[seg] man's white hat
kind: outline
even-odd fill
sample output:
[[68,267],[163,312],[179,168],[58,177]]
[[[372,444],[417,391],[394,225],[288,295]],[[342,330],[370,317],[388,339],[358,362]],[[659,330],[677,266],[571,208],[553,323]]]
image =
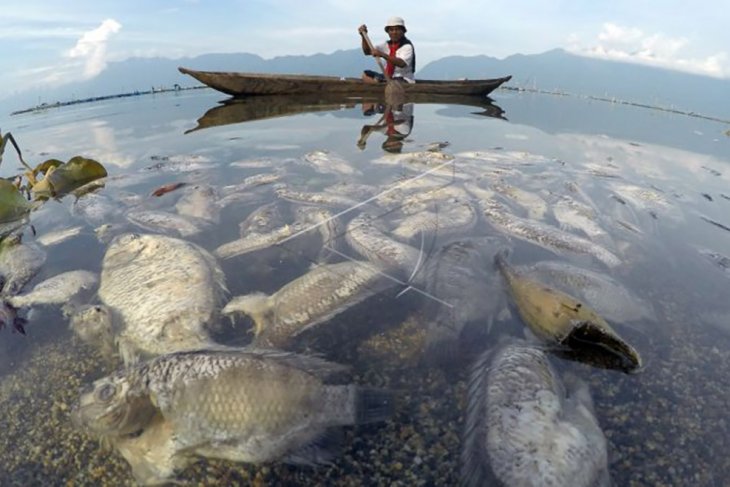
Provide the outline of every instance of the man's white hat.
[[389,18],[387,22],[385,28],[386,33],[388,28],[388,27],[399,26],[403,28],[404,32],[406,32],[407,31],[403,18],[395,16],[390,18]]

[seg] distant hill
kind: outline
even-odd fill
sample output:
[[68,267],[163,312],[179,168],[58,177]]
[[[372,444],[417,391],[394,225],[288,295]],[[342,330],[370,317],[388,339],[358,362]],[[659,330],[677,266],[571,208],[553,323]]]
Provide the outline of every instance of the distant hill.
[[[536,55],[513,55],[501,60],[486,56],[450,56],[430,63],[418,70],[417,77],[434,79],[489,78],[512,74],[512,86],[564,91],[568,93],[612,97],[635,102],[668,106],[723,118],[730,118],[730,80],[722,80],[640,65],[586,58],[557,49]],[[31,107],[40,101],[49,103],[118,93],[147,90],[153,87],[192,86],[197,82],[177,72],[177,66],[184,66],[196,69],[212,70],[359,76],[363,69],[376,69],[376,64],[363,56],[359,49],[336,51],[330,54],[287,56],[265,59],[253,54],[207,54],[192,58],[173,59],[163,58],[133,58],[122,62],[110,63],[105,71],[91,80],[65,85],[55,89],[21,95],[3,103],[2,112]]]

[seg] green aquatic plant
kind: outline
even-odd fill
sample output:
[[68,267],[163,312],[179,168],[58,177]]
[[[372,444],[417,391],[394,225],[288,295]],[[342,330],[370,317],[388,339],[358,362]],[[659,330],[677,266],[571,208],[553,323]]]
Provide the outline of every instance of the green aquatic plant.
[[21,192],[15,184],[5,179],[0,179],[0,223],[9,223],[21,219],[31,210],[32,206],[30,202],[25,199]]
[[[96,160],[79,156],[75,156],[65,163],[52,158],[39,165],[32,173],[33,183],[29,174],[30,190],[35,200],[43,200],[64,195],[94,181],[107,176],[107,172],[103,165]],[[43,172],[43,179],[37,180],[37,175]]]

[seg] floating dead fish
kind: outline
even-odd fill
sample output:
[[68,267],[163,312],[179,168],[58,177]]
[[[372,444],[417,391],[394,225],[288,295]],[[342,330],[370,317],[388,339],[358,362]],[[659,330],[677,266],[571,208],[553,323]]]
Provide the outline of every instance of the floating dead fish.
[[536,264],[517,268],[518,273],[546,284],[560,291],[584,301],[590,305],[600,316],[617,323],[644,320],[656,320],[655,314],[652,306],[628,292],[625,288],[609,276],[563,262],[553,261],[543,261]]
[[72,208],[72,214],[82,217],[92,226],[96,226],[123,219],[123,214],[124,206],[105,195],[90,193],[74,201]]
[[204,185],[201,184],[188,187],[175,205],[175,209],[179,215],[192,219],[192,221],[203,221],[211,223],[218,223],[220,219],[220,208],[218,204],[219,197],[215,188],[209,185]]
[[33,242],[22,242],[21,236],[13,235],[0,240],[0,295],[14,295],[21,291],[26,284],[36,275],[46,261],[46,252]]
[[64,242],[81,234],[84,228],[81,225],[54,231],[42,234],[35,239],[37,243],[45,247],[56,245]]
[[295,225],[285,225],[266,233],[249,233],[243,237],[227,243],[220,246],[213,251],[214,255],[222,259],[228,259],[273,246],[291,235],[302,228]]
[[286,285],[273,294],[255,293],[233,298],[223,309],[223,314],[243,313],[251,317],[255,325],[254,345],[269,348],[285,348],[291,344],[291,339],[304,331],[328,320],[335,315],[396,284],[384,276],[376,269],[364,262],[347,261],[342,263],[320,265]]
[[280,186],[275,191],[279,198],[297,203],[319,205],[336,208],[348,208],[358,205],[359,201],[349,197],[326,192],[304,192],[293,190],[285,186]]
[[538,222],[517,217],[508,213],[503,206],[491,200],[480,199],[479,203],[491,224],[498,229],[508,234],[540,246],[557,253],[566,251],[592,256],[610,267],[618,266],[621,262],[617,256],[603,247],[588,240],[569,233],[564,232],[552,226]]
[[456,202],[446,202],[436,205],[436,209],[429,211],[421,211],[400,220],[392,232],[392,235],[404,241],[409,241],[420,234],[444,236],[465,234],[472,230],[478,221],[478,216],[474,207],[468,201],[458,201]]
[[361,174],[359,170],[354,169],[350,163],[338,155],[322,150],[315,150],[305,155],[304,160],[309,163],[318,171],[324,173],[331,173],[345,175],[354,175]]
[[36,285],[32,290],[27,293],[8,297],[6,300],[10,305],[16,308],[44,305],[59,304],[65,304],[82,291],[94,288],[98,282],[98,278],[96,274],[83,270],[75,270],[62,273],[47,279]]
[[257,234],[264,234],[272,232],[277,228],[283,227],[287,223],[289,216],[287,209],[288,203],[277,200],[261,206],[252,211],[239,226],[240,230],[239,233],[242,238],[252,233]]
[[419,250],[413,247],[390,238],[380,229],[375,224],[376,220],[371,216],[365,213],[361,213],[350,221],[347,227],[346,240],[351,247],[375,266],[388,272],[394,272],[400,278],[407,278],[415,271],[419,263]]
[[469,383],[464,439],[462,450],[462,484],[468,486],[500,485],[509,486],[542,486],[607,487],[611,484],[608,469],[607,441],[595,416],[592,399],[586,383],[576,379],[566,387],[544,351],[538,346],[519,340],[504,340],[493,350],[485,352],[472,367]]
[[101,281],[98,294],[100,301],[111,309],[115,320],[119,320],[117,328],[121,330],[119,338],[121,354],[126,363],[135,361],[139,354],[158,355],[184,349],[199,348],[209,343],[209,332],[218,322],[220,305],[226,292],[224,274],[213,256],[198,246],[186,241],[161,235],[141,235],[128,233],[116,237],[108,247],[102,263]]
[[144,229],[154,232],[172,233],[184,237],[189,237],[199,233],[209,224],[204,221],[163,211],[149,210],[135,210],[127,213],[127,219],[134,224]]
[[[120,438],[133,436],[144,437],[144,441],[122,444],[138,479],[162,480],[176,468],[186,464],[185,456],[200,456],[255,464],[278,461],[294,464],[314,465],[328,462],[338,453],[323,441],[329,428],[347,425],[384,421],[391,413],[394,399],[389,391],[331,382],[346,368],[317,358],[276,351],[222,348],[168,354],[98,380],[82,394],[72,413],[75,422],[96,435],[113,438],[113,445]],[[152,452],[140,447],[146,445],[157,448],[163,468],[155,467],[151,473],[147,470],[152,462]]]
[[581,351],[587,349],[598,355],[606,355],[606,360],[609,366],[614,364],[623,371],[629,372],[641,368],[642,362],[637,351],[627,343],[591,308],[585,303],[569,295],[547,286],[520,273],[508,264],[504,252],[499,252],[495,258],[496,265],[505,279],[518,312],[524,322],[538,338]]
[[501,181],[492,184],[492,188],[498,193],[513,201],[526,210],[530,219],[543,219],[548,209],[547,204],[540,196]]

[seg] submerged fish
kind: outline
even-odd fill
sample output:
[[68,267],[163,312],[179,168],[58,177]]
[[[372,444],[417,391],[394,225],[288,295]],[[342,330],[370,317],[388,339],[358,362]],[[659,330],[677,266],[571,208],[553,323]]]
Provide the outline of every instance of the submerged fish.
[[218,205],[218,194],[213,186],[199,184],[186,189],[183,195],[176,203],[175,208],[178,214],[185,217],[191,217],[193,221],[198,220],[213,223],[218,223],[220,219],[220,208]]
[[524,322],[537,337],[581,352],[588,350],[597,356],[606,355],[607,366],[615,367],[628,372],[641,367],[642,361],[637,351],[617,334],[604,319],[586,304],[575,298],[528,277],[519,272],[507,263],[504,252],[499,252],[495,258],[496,265],[506,281],[518,312]]
[[538,222],[517,217],[508,213],[503,206],[491,200],[481,200],[480,204],[490,223],[499,230],[524,240],[558,253],[565,250],[594,257],[610,267],[618,266],[621,262],[617,256],[603,247],[588,240],[560,230],[554,227]]
[[318,171],[324,173],[332,173],[346,175],[355,175],[360,174],[360,171],[354,169],[350,163],[341,157],[327,151],[319,150],[315,150],[305,155],[304,160],[309,163]]
[[228,314],[236,312],[244,313],[251,317],[255,324],[256,337],[254,342],[257,346],[284,348],[289,345],[292,338],[307,329],[324,322],[339,313],[395,284],[384,276],[376,269],[366,263],[353,261],[346,261],[341,263],[321,265],[286,285],[272,295],[256,293],[235,297],[223,308],[223,313]]
[[430,300],[426,307],[427,324],[425,333],[426,357],[429,361],[443,363],[458,353],[458,340],[465,325],[471,322],[479,322],[488,328],[500,303],[502,294],[495,284],[495,275],[488,262],[484,243],[471,240],[459,240],[443,246],[426,264],[424,271],[427,291],[440,301]]
[[75,310],[72,314],[69,321],[69,326],[76,336],[80,338],[83,342],[97,350],[105,357],[111,357],[114,353],[114,340],[113,319],[111,311],[107,306],[101,305],[84,305]]
[[16,308],[40,305],[59,304],[65,304],[83,290],[89,290],[96,286],[98,279],[97,275],[91,272],[83,270],[75,270],[62,273],[47,279],[36,285],[32,290],[27,293],[6,298],[7,302],[12,306]]
[[628,292],[625,287],[606,275],[558,261],[543,261],[529,266],[525,266],[518,269],[519,273],[554,287],[558,290],[573,296],[586,302],[600,315],[611,321],[617,322],[636,321],[645,319],[652,320],[656,318],[652,306]]
[[102,262],[101,281],[98,294],[102,303],[110,307],[115,320],[119,320],[120,338],[120,352],[127,363],[135,360],[137,354],[157,355],[190,348],[200,348],[209,342],[209,330],[218,320],[220,304],[226,292],[224,274],[213,256],[197,245],[176,238],[159,235],[124,234],[115,238],[109,246]]
[[180,215],[163,211],[151,210],[136,210],[130,212],[126,215],[128,220],[138,226],[144,229],[155,232],[171,232],[182,237],[188,237],[199,233],[210,223],[204,220]]
[[34,243],[23,243],[20,236],[15,235],[6,237],[0,241],[0,295],[14,295],[21,291],[24,286],[35,276],[46,261],[46,252]]
[[[76,422],[99,436],[118,438],[138,431],[160,430],[159,440],[151,439],[151,443],[164,449],[167,465],[174,466],[174,457],[192,455],[217,458],[239,462],[258,463],[274,461],[313,465],[329,461],[335,453],[326,443],[328,427],[383,421],[392,410],[392,395],[388,391],[360,387],[352,384],[330,385],[335,376],[346,368],[317,358],[277,351],[217,348],[164,355],[96,381],[81,397],[73,412]],[[161,425],[159,414],[166,423]]]
[[437,206],[437,211],[421,211],[399,221],[397,227],[393,230],[392,234],[401,240],[408,241],[420,234],[444,236],[467,233],[473,229],[478,220],[477,212],[469,202],[447,202]]
[[592,399],[586,384],[576,379],[567,391],[545,352],[535,345],[515,339],[501,342],[496,349],[485,352],[473,366],[469,383],[462,461],[462,484],[470,486],[496,485],[513,486],[543,486],[606,487],[610,485],[606,439],[594,414]]
[[59,244],[68,240],[81,234],[84,229],[81,225],[73,227],[46,233],[36,238],[36,242],[41,245],[47,247]]

